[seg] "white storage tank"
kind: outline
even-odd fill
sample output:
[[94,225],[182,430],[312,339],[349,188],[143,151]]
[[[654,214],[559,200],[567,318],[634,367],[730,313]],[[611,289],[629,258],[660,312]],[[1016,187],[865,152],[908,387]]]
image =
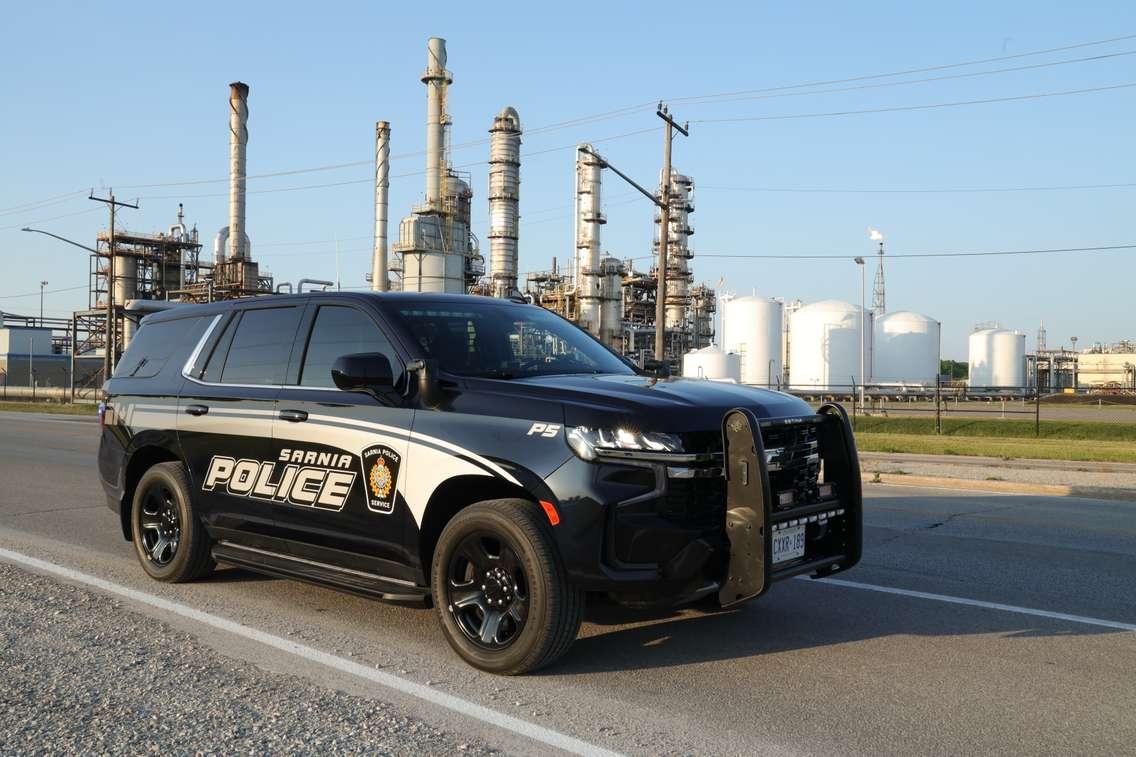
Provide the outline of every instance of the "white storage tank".
[[939,351],[940,323],[930,317],[910,311],[896,311],[874,318],[872,350],[873,366],[870,373],[872,382],[881,383],[915,384],[925,386],[933,386],[939,370]]
[[[865,373],[870,372],[872,363],[871,326],[871,313],[865,314],[859,306],[837,300],[825,300],[801,307],[790,316],[789,385],[796,390],[818,390],[851,391],[853,385],[863,383],[861,375],[861,345],[863,345],[863,364]],[[867,328],[861,342],[861,328],[866,324]]]
[[740,376],[740,356],[733,353],[727,353],[717,346],[711,345],[704,348],[690,351],[683,356],[683,376],[690,378],[702,378],[716,380],[725,380],[738,381]]
[[747,296],[728,300],[723,311],[723,345],[726,351],[739,355],[741,368],[740,379],[742,383],[777,387],[781,385],[783,376],[782,357],[782,303],[776,300],[752,296]]
[[968,385],[975,390],[1024,387],[1026,383],[1025,354],[1025,333],[999,328],[986,328],[974,331],[969,337],[968,352],[969,372]]

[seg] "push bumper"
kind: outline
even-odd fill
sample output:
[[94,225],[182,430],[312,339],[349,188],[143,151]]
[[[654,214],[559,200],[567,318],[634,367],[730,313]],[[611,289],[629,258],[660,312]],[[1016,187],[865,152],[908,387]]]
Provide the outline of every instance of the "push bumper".
[[[805,573],[817,579],[850,568],[859,561],[862,548],[862,496],[858,460],[851,428],[845,411],[837,404],[822,405],[817,415],[819,450],[826,490],[840,496],[798,507],[775,508],[767,455],[763,444],[762,423],[749,409],[732,409],[723,419],[723,455],[726,483],[726,508],[725,527],[730,549],[727,573],[719,588],[718,599],[722,606],[729,606],[760,596],[776,581]],[[804,531],[804,555],[779,565],[773,562],[773,540],[776,533],[789,528]]]

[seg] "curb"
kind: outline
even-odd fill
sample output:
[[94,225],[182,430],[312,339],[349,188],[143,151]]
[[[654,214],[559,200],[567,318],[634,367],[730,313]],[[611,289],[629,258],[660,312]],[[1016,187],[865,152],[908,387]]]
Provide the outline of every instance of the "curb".
[[921,486],[959,490],[992,492],[1010,494],[1030,494],[1046,496],[1067,496],[1107,500],[1136,502],[1136,489],[1107,487],[1035,484],[1019,482],[979,480],[890,473],[881,472],[869,474],[865,473],[860,477],[864,483],[920,487]]

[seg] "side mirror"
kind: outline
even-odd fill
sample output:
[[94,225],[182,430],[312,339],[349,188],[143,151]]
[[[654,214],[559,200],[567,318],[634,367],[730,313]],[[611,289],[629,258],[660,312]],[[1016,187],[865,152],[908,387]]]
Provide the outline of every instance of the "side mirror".
[[388,358],[380,353],[356,353],[342,356],[336,359],[331,369],[331,376],[335,386],[342,390],[349,391],[372,390],[384,390],[393,388],[393,372]]

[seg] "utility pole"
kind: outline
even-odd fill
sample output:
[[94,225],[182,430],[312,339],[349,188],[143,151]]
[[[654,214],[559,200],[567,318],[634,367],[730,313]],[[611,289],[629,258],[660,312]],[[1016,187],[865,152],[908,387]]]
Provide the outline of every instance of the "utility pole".
[[865,398],[865,341],[866,331],[865,272],[865,259],[857,255],[853,260],[860,270],[861,276],[861,300],[860,323],[860,351],[859,362],[860,366],[859,387],[859,405],[863,413]]
[[116,278],[116,250],[115,227],[116,208],[120,206],[138,210],[139,205],[122,202],[116,200],[112,189],[107,198],[96,197],[92,190],[88,199],[104,203],[109,207],[109,229],[108,246],[109,254],[107,296],[107,311],[104,356],[104,381],[109,379],[116,363],[117,341],[117,320],[115,316],[115,309],[114,290]]
[[660,240],[658,254],[657,273],[655,341],[655,359],[662,362],[665,358],[665,343],[666,323],[665,319],[666,287],[669,245],[670,195],[672,170],[671,161],[672,144],[675,129],[684,136],[689,136],[689,123],[679,126],[669,114],[667,106],[660,102],[657,107],[657,114],[664,122],[664,141],[662,191],[660,210]]
[[44,323],[44,287],[50,282],[42,280],[40,282],[40,308],[39,325],[42,327]]

